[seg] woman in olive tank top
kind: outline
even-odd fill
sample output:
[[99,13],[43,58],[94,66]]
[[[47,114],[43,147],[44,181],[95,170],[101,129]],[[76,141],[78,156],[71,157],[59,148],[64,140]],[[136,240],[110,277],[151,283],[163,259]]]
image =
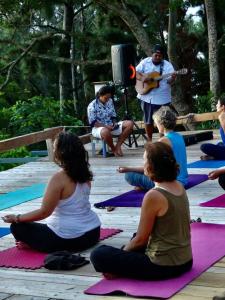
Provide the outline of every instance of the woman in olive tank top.
[[155,182],[155,187],[147,192],[144,197],[142,205],[140,219],[137,232],[128,244],[119,249],[109,246],[101,246],[95,249],[91,254],[91,260],[97,272],[101,272],[109,279],[116,276],[123,277],[129,277],[139,279],[159,280],[176,277],[190,270],[193,262],[192,257],[190,227],[190,216],[188,199],[184,188],[176,179],[179,169],[170,146],[161,142],[147,143],[145,147],[144,159],[145,163],[144,168],[146,175]]

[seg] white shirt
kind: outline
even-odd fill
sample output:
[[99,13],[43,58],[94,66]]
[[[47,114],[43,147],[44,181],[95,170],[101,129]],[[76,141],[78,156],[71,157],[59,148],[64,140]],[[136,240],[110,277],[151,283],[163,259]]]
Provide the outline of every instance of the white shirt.
[[[143,95],[137,94],[137,98],[145,102],[153,104],[161,105],[172,102],[171,101],[171,88],[170,84],[167,83],[168,78],[160,80],[159,83],[159,87],[151,90],[147,94]],[[147,73],[156,72],[160,73],[160,64],[158,65],[154,65],[151,57],[148,57],[144,59],[136,66],[136,71],[142,73]],[[174,69],[171,63],[166,60],[163,60],[164,62],[162,70],[162,74],[173,73]]]
[[47,218],[47,226],[57,235],[62,238],[69,239],[75,238],[81,236],[87,232],[100,226],[100,220],[95,212],[91,210],[91,206],[89,200],[90,191],[90,187],[87,183],[81,184],[77,183],[74,193],[66,199],[60,200],[59,203],[49,218]]

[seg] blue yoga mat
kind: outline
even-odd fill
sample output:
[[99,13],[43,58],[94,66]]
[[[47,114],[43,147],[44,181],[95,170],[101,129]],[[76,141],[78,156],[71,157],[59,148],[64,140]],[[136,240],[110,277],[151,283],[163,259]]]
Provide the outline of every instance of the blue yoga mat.
[[225,160],[198,160],[200,161],[196,161],[188,164],[187,167],[190,168],[217,168],[225,166]]
[[10,207],[15,206],[24,202],[26,202],[43,196],[45,190],[46,184],[40,183],[38,184],[36,184],[23,188],[4,194],[0,195],[0,210],[2,210]]
[[10,229],[5,227],[0,227],[0,238],[10,233]]

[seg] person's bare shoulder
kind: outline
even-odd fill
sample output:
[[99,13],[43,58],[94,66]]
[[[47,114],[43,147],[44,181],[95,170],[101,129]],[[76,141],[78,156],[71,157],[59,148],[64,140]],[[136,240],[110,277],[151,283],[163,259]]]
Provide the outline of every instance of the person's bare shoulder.
[[164,136],[162,137],[157,141],[170,145],[168,146],[171,146],[171,142],[170,142],[169,138],[168,138]]
[[144,200],[146,204],[150,204],[152,207],[152,205],[156,206],[160,206],[163,204],[161,203],[165,201],[165,196],[163,196],[163,194],[158,191],[154,189],[152,189],[148,191],[145,195]]

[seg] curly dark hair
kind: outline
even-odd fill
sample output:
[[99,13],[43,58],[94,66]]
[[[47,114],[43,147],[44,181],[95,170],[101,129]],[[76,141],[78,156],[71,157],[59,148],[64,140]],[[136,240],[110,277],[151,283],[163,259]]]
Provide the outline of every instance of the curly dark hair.
[[218,101],[219,99],[220,102],[221,107],[223,105],[225,105],[225,94],[223,94],[219,97]]
[[160,142],[153,142],[155,143],[148,142],[145,146],[146,156],[148,165],[147,169],[148,173],[148,175],[153,181],[160,182],[166,181],[169,182],[176,180],[177,176],[179,172],[179,166],[177,163],[173,153],[172,148],[168,145],[164,143]]
[[54,159],[57,164],[62,167],[68,176],[75,182],[83,183],[89,181],[93,180],[93,175],[89,168],[90,168],[89,161],[88,152],[86,151],[82,142],[77,135],[70,132],[61,132],[57,137],[55,143]]

